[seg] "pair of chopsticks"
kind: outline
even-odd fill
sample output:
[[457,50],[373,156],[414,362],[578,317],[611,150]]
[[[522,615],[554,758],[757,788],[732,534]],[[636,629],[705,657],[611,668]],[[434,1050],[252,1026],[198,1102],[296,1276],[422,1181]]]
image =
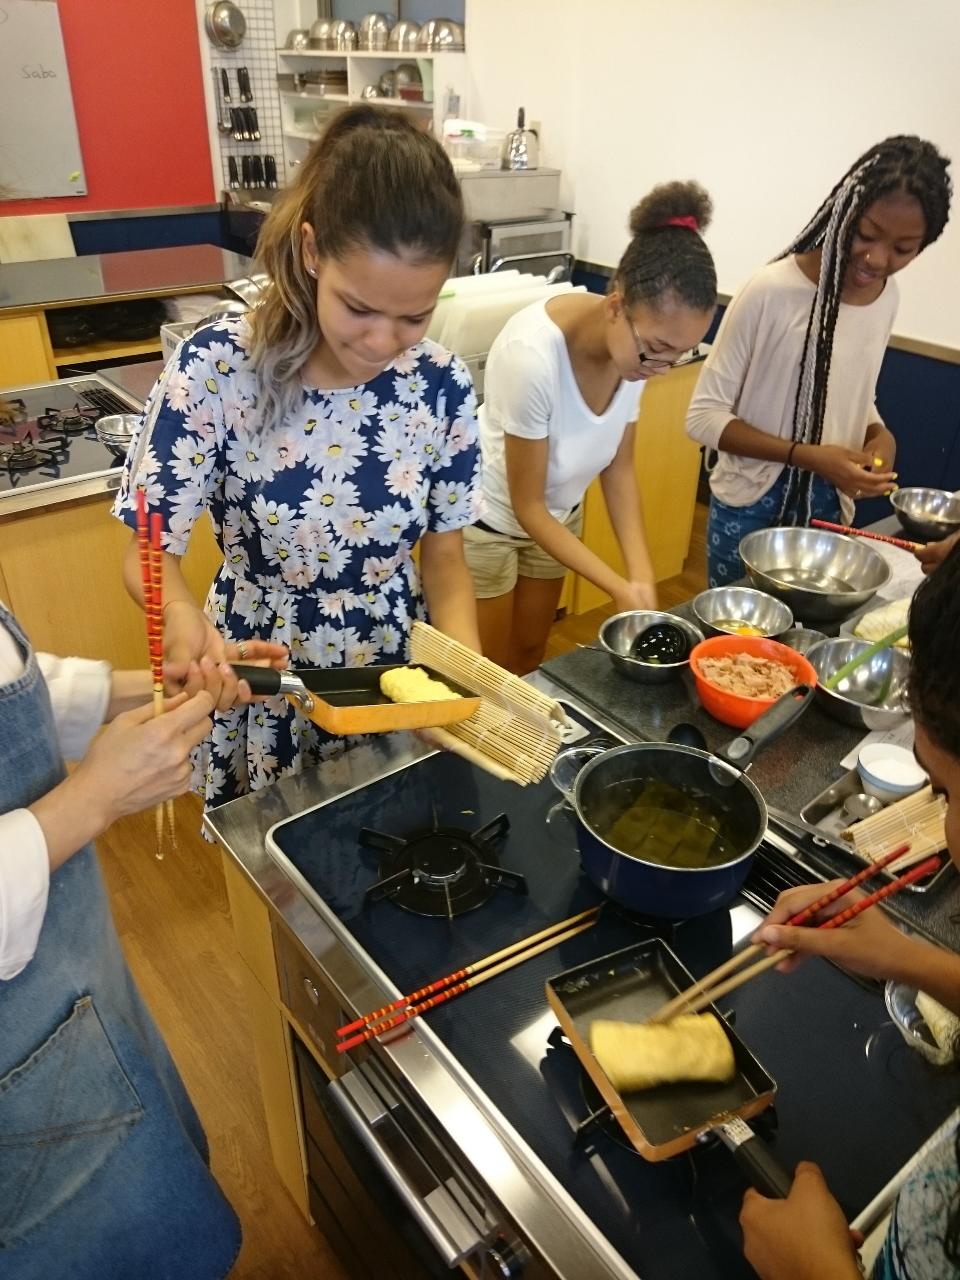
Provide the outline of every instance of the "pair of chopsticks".
[[923,548],[924,544],[864,530],[815,518],[811,520],[811,526],[829,531],[883,542],[911,552],[915,552]]
[[[154,717],[162,715],[164,710],[163,647],[162,517],[158,512],[148,518],[144,489],[136,489],[137,536],[146,621],[148,645],[153,682],[153,699]],[[155,818],[157,841],[157,859],[164,857],[165,821],[172,843],[174,839],[174,814],[172,798],[155,806]]]
[[[752,944],[662,1006],[648,1021],[654,1024],[667,1021],[681,1013],[688,1014],[695,1013],[777,964],[793,953],[788,949],[779,949],[732,977],[726,976],[766,949],[762,944]],[[938,868],[941,859],[935,855],[816,927],[823,929],[836,929],[876,904]],[[805,924],[824,908],[909,851],[909,843],[904,843],[890,851],[879,860],[845,881],[788,920],[786,924],[793,926]]]
[[602,908],[596,906],[563,920],[429,984],[339,1028],[336,1033],[341,1039],[335,1046],[338,1053],[343,1053],[404,1023],[455,997],[593,926]]

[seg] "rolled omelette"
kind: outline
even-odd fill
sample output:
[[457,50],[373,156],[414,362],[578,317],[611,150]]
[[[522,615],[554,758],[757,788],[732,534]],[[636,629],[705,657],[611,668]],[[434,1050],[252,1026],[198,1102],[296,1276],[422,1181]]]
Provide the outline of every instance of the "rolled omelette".
[[590,1027],[590,1047],[611,1083],[621,1093],[651,1088],[661,1084],[688,1081],[724,1082],[733,1078],[736,1070],[733,1049],[723,1027],[714,1014],[682,1014],[668,1022],[660,1024],[639,1024],[609,1020],[595,1020]]
[[431,677],[420,667],[400,667],[383,673],[380,678],[380,688],[383,694],[393,702],[406,703],[455,700],[461,697],[442,682]]

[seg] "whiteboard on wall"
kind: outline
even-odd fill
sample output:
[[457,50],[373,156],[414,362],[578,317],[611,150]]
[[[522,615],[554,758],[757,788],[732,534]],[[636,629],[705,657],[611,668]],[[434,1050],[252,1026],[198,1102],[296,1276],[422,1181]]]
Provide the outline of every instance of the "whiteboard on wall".
[[0,0],[0,189],[7,200],[86,194],[86,186],[58,8],[56,0]]
[[954,283],[960,278],[960,99],[958,73],[960,6],[956,0],[930,0],[906,9],[899,0],[691,0],[672,5],[650,0],[599,0],[592,7],[570,0],[467,0],[467,57],[472,86],[470,110],[492,125],[509,129],[519,104],[542,126],[543,162],[563,169],[562,197],[574,214],[574,248],[580,260],[615,266],[626,245],[628,210],[656,182],[696,177],[711,192],[716,213],[706,237],[716,260],[720,290],[730,294],[795,236],[848,167],[867,147],[891,134],[910,133],[928,138],[953,159],[954,201],[952,219],[941,239],[898,276],[901,301],[894,332],[960,349],[960,312]]

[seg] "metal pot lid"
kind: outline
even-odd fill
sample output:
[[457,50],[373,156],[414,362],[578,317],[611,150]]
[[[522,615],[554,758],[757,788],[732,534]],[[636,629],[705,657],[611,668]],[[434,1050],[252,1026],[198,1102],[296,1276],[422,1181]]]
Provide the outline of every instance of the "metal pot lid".
[[207,32],[212,42],[217,46],[228,49],[234,49],[240,46],[246,33],[247,26],[245,17],[233,0],[218,0],[207,9],[205,23]]

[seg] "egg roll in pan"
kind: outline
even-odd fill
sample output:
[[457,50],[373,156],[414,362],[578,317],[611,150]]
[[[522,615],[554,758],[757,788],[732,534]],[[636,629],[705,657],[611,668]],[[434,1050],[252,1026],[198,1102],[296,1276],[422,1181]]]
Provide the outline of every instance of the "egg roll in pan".
[[733,1048],[736,1072],[732,1080],[723,1083],[679,1082],[621,1094],[612,1084],[590,1049],[590,1025],[599,1018],[640,1024],[695,980],[661,938],[652,938],[560,974],[546,982],[546,995],[563,1031],[602,1098],[636,1150],[650,1161],[664,1160],[693,1148],[703,1136],[715,1132],[733,1152],[748,1180],[767,1196],[784,1197],[793,1178],[777,1161],[768,1145],[745,1123],[775,1101],[776,1083],[713,1005],[710,1009],[720,1020]]
[[362,667],[314,668],[291,668],[281,671],[265,667],[235,664],[233,669],[239,677],[247,680],[256,695],[284,695],[318,726],[333,734],[344,735],[384,732],[450,725],[466,719],[479,709],[480,698],[421,663],[416,663],[432,677],[441,681],[459,696],[451,700],[402,703],[390,701],[380,690],[380,678],[385,672],[399,669],[406,664],[373,665]]

